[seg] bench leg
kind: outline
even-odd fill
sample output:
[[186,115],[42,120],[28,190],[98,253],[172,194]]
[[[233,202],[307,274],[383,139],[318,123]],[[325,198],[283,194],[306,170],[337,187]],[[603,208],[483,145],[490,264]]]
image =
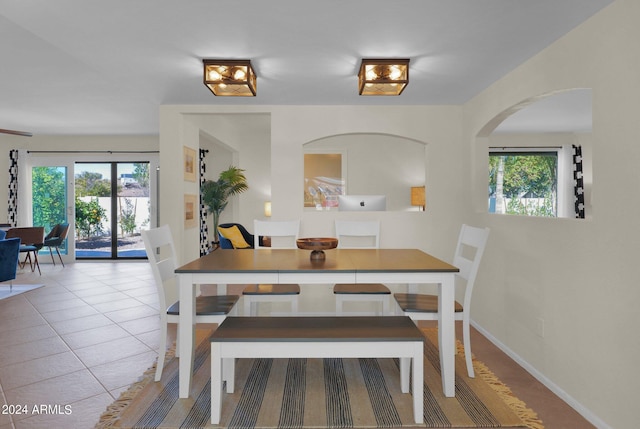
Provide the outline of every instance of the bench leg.
[[424,404],[423,403],[424,375],[423,348],[421,343],[416,349],[413,359],[413,382],[412,384],[413,390],[412,394],[413,398],[414,418],[416,423],[421,424],[423,423]]
[[213,342],[211,344],[211,420],[212,424],[219,424],[221,418],[222,386],[222,362],[220,350],[220,344]]

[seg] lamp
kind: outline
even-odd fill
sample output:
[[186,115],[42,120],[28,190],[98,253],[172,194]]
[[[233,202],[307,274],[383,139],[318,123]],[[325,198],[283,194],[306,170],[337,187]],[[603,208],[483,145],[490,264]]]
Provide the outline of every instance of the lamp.
[[411,206],[417,206],[421,207],[420,211],[424,211],[426,206],[425,186],[419,187],[411,187]]
[[256,96],[257,78],[249,60],[226,60],[204,59],[204,84],[217,96]]
[[409,59],[363,59],[358,73],[359,83],[359,95],[391,95],[393,96],[400,95],[409,82]]
[[265,217],[271,217],[271,203],[272,202],[268,201],[264,203],[264,213]]

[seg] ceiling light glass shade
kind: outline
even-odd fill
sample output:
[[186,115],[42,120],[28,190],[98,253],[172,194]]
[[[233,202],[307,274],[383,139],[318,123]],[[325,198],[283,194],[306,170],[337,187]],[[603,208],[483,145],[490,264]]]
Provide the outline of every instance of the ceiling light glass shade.
[[363,59],[358,73],[359,83],[359,95],[365,95],[394,96],[400,95],[409,82],[409,59]]
[[249,60],[216,60],[204,59],[204,84],[217,96],[256,96],[257,84],[257,78]]

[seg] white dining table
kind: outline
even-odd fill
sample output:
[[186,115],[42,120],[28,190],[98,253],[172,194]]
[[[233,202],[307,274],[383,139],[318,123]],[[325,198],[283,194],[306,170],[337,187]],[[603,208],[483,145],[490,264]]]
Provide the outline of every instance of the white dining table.
[[417,249],[333,249],[325,251],[325,261],[314,261],[310,259],[310,251],[298,249],[270,249],[226,250],[218,249],[175,270],[179,281],[180,314],[179,319],[179,398],[188,398],[191,384],[195,343],[195,298],[197,285],[206,284],[218,285],[218,293],[225,294],[227,284],[244,284],[261,283],[284,284],[298,283],[303,287],[311,287],[315,284],[358,283],[386,283],[415,285],[426,284],[437,284],[439,297],[438,337],[443,391],[446,397],[455,397],[455,361],[454,288],[457,268],[435,257]]

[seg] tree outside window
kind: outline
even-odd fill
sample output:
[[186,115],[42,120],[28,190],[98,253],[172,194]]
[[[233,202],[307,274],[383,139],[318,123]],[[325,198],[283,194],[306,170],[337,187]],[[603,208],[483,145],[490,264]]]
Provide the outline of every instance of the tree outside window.
[[518,152],[501,151],[489,153],[489,212],[530,216],[557,217],[558,199],[557,195],[558,167],[558,151],[540,151]]

